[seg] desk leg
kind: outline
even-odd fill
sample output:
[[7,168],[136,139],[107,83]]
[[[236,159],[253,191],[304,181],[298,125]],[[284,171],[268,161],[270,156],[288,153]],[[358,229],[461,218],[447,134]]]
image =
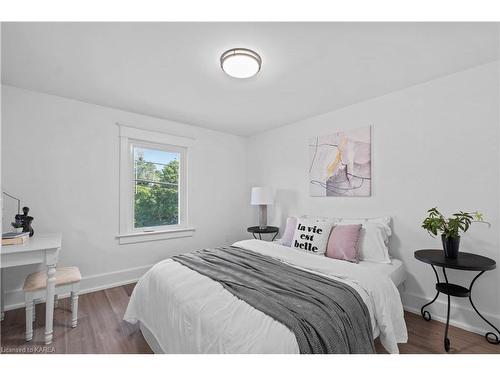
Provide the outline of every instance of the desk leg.
[[489,343],[498,345],[500,342],[499,338],[500,332],[500,330],[497,328],[490,322],[478,311],[473,302],[471,298],[472,288],[475,282],[485,271],[482,271],[473,279],[470,285],[469,290],[469,300],[471,304],[471,305],[475,311],[479,316],[481,318],[498,333],[498,335],[495,333],[491,331],[486,333],[485,336],[486,339]]
[[51,264],[47,266],[47,286],[46,309],[45,336],[45,344],[47,345],[52,343],[53,333],[53,324],[54,304],[55,288],[55,284],[56,264]]
[[0,267],[0,321],[3,321],[4,319],[4,276],[4,272]]

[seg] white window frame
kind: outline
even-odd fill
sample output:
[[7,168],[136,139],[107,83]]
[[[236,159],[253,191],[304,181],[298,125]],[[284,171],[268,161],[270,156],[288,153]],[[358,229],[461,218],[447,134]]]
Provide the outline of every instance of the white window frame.
[[[196,229],[188,225],[188,151],[194,141],[193,139],[140,129],[119,124],[120,134],[120,217],[118,240],[120,244],[125,244],[150,241],[192,236]],[[175,152],[180,154],[179,183],[179,224],[139,228],[135,228],[134,219],[134,146],[169,152]]]

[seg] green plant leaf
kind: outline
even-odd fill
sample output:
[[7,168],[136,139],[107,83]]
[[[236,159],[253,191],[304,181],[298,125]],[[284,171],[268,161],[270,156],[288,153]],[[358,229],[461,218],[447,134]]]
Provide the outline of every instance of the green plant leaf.
[[448,219],[443,216],[436,206],[427,210],[428,216],[422,221],[422,228],[426,229],[431,235],[437,236],[440,231],[447,238],[455,236],[459,236],[460,232],[466,232],[470,227],[473,221],[484,221],[484,216],[480,213],[476,211],[472,213],[461,211],[456,212]]

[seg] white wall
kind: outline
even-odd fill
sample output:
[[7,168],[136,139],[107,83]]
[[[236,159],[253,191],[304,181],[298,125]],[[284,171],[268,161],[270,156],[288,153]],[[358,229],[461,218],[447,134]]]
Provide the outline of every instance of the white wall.
[[[404,300],[407,309],[415,311],[427,300],[434,296],[434,276],[432,268],[414,260],[413,251],[420,248],[440,248],[439,240],[431,238],[420,226],[428,208],[435,206],[450,214],[459,209],[481,211],[492,224],[490,230],[484,225],[475,225],[462,239],[462,250],[485,255],[499,261],[499,80],[497,63],[491,63],[438,79],[254,136],[249,141],[250,184],[270,186],[276,190],[276,204],[270,211],[272,224],[283,226],[286,216],[305,214],[336,217],[365,217],[389,215],[394,218],[394,234],[391,240],[392,255],[405,261],[409,273]],[[309,197],[308,181],[308,139],[313,136],[332,133],[336,130],[363,127],[372,124],[372,197],[366,198]],[[500,304],[499,270],[484,274],[478,281],[473,294],[477,306],[489,316],[494,315],[499,324]],[[487,327],[472,315],[467,299],[453,299],[454,306],[464,307],[451,310],[456,325],[482,331]],[[450,280],[468,285],[474,274],[449,271]],[[445,316],[444,298],[440,297],[440,303],[434,304],[434,315]]]
[[[247,236],[246,230],[250,212],[246,165],[246,139],[239,137],[195,127],[7,86],[2,86],[2,162],[2,188],[22,198],[24,204],[29,206],[35,219],[33,224],[36,232],[62,232],[63,246],[60,256],[60,265],[79,265],[83,276],[82,288],[87,290],[137,279],[151,265],[174,254],[206,247],[228,244]],[[197,138],[190,153],[188,203],[190,223],[197,229],[193,237],[125,245],[119,245],[115,237],[119,229],[119,175],[119,138],[117,122],[172,134]],[[12,308],[22,302],[21,288],[23,278],[35,267],[25,267],[5,270],[6,308]],[[3,220],[11,222],[9,217]]]

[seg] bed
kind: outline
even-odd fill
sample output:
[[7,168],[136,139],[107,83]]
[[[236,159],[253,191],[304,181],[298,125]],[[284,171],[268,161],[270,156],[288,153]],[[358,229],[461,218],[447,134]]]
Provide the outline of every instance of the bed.
[[[299,354],[296,336],[289,328],[235,296],[217,282],[171,259],[167,259],[153,266],[138,282],[131,297],[124,319],[133,324],[139,323],[146,340],[155,353],[280,353]],[[374,338],[379,337],[382,344],[389,353],[399,353],[397,344],[407,342],[407,332],[403,315],[403,308],[397,287],[405,280],[405,270],[401,261],[393,259],[391,264],[380,264],[368,262],[352,263],[309,254],[279,244],[256,240],[245,240],[237,242],[232,246],[274,258],[290,266],[346,284],[357,292],[368,309]]]

